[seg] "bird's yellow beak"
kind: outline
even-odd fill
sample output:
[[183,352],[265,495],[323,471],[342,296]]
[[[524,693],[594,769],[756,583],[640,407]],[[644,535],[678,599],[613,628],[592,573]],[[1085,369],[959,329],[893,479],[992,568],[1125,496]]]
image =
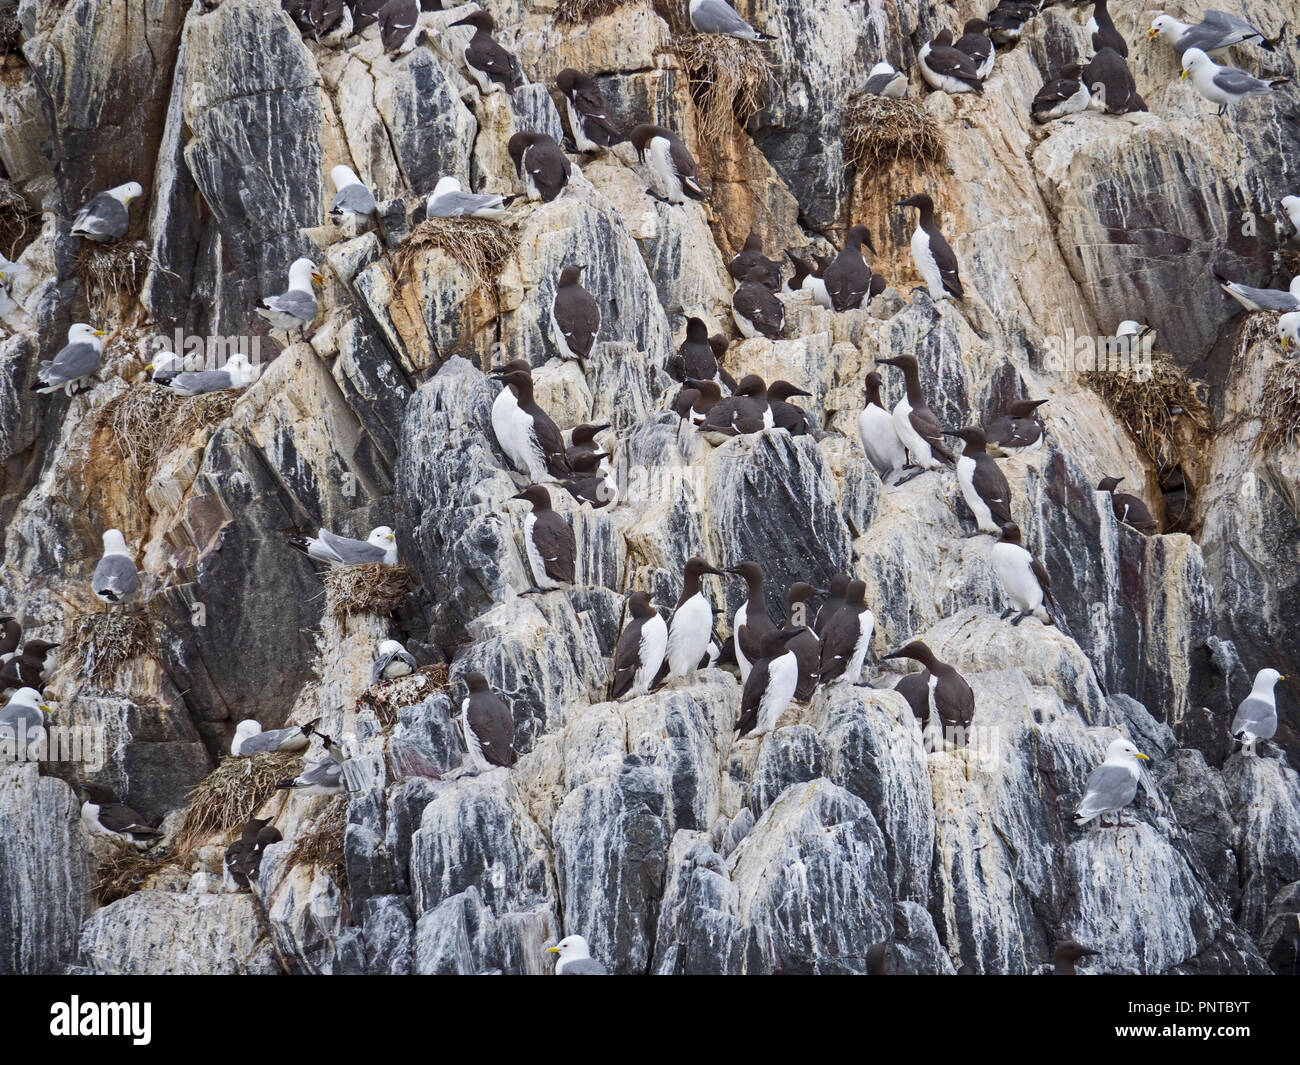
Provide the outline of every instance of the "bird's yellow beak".
[[93,335],[97,337],[101,337],[107,335],[107,332],[103,330],[94,330]]
[[156,367],[152,364],[147,364],[144,369],[144,372],[148,373],[152,373]]
[[1281,337],[1281,346],[1284,351],[1286,350],[1288,343],[1288,339],[1285,335]]
[[1159,37],[1160,30],[1155,28],[1151,28],[1148,33],[1148,40],[1154,40],[1158,35]]
[[311,276],[313,285],[318,289],[323,289],[325,282],[325,278],[321,273],[313,272]]
[[53,712],[52,708],[48,705],[43,703],[39,705],[39,709],[46,714],[52,714]]
[[1180,80],[1185,80],[1188,76],[1190,72],[1190,69],[1184,69],[1181,73]]
[[1149,757],[1139,752],[1136,755],[1137,758],[1147,761],[1151,761]]
[[551,953],[555,953],[557,954],[561,952],[557,946],[553,946],[546,949],[546,952]]

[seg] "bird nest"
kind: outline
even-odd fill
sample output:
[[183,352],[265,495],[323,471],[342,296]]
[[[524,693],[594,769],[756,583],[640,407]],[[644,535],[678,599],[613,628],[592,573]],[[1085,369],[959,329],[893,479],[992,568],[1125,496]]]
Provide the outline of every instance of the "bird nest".
[[246,824],[263,804],[276,794],[278,782],[297,776],[303,761],[298,753],[276,751],[259,753],[248,757],[226,757],[218,767],[191,790],[188,803],[176,832],[173,852],[186,856],[211,835],[229,832]]
[[457,218],[430,218],[420,223],[403,241],[396,254],[396,269],[398,277],[413,280],[417,277],[416,260],[429,250],[436,249],[442,250],[467,270],[481,287],[494,283],[519,246],[519,235],[514,227],[493,219],[461,217]]
[[406,567],[386,565],[382,563],[368,563],[359,565],[334,567],[324,577],[327,609],[333,618],[340,623],[345,622],[348,616],[360,614],[391,615],[401,606],[413,584]]
[[94,876],[92,886],[93,897],[100,906],[107,905],[137,892],[146,886],[151,877],[166,867],[180,865],[176,856],[171,850],[161,855],[154,851],[141,851],[128,841],[120,839],[114,841],[112,850],[98,862]]
[[90,306],[101,320],[116,315],[123,315],[140,290],[149,268],[155,261],[148,245],[143,240],[106,245],[85,241],[76,263],[76,270],[83,283]]
[[19,53],[23,32],[23,27],[17,16],[16,8],[12,9],[7,8],[0,12],[0,60],[12,53]]
[[400,709],[423,702],[436,694],[447,690],[449,686],[449,672],[446,664],[438,663],[423,668],[407,676],[389,680],[382,680],[362,692],[356,703],[356,712],[371,711],[384,729],[388,729],[396,724]]
[[918,162],[941,162],[945,156],[945,143],[940,125],[920,100],[910,98],[894,99],[864,93],[851,96],[844,110],[842,122],[845,162],[861,173],[891,167],[901,158]]
[[115,608],[105,611],[82,615],[74,620],[70,636],[65,637],[63,653],[68,662],[79,663],[79,673],[97,687],[113,687],[118,669],[133,658],[152,654],[155,642],[153,618],[148,610]]
[[627,6],[635,0],[557,0],[554,11],[555,20],[562,23],[579,23],[611,13],[622,7]]
[[1088,372],[1082,375],[1083,381],[1101,396],[1111,410],[1128,428],[1144,453],[1162,471],[1180,464],[1180,428],[1190,427],[1192,437],[1199,439],[1212,433],[1212,415],[1200,393],[1200,386],[1169,358],[1157,354],[1150,363],[1132,371]]
[[38,228],[33,224],[39,216],[21,191],[10,181],[0,178],[0,254],[14,261],[36,235]]
[[675,39],[671,50],[681,61],[687,73],[698,115],[699,134],[703,142],[707,143],[731,137],[735,125],[743,126],[765,103],[771,72],[767,55],[760,43],[719,35],[688,34]]
[[297,836],[287,859],[286,868],[290,869],[301,865],[325,871],[340,889],[346,890],[344,841],[347,824],[347,798],[340,795],[334,797],[306,831]]
[[1261,400],[1261,429],[1254,442],[1255,450],[1263,454],[1300,447],[1300,359],[1275,364],[1267,373]]

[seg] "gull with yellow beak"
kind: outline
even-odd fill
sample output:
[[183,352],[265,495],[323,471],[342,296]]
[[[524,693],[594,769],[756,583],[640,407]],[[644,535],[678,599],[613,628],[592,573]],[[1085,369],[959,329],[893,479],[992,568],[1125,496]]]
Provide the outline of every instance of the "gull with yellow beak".
[[339,536],[325,529],[319,529],[315,537],[291,535],[289,544],[314,559],[334,566],[380,563],[390,566],[397,565],[397,546],[393,528],[381,526],[372,530],[365,541]]
[[1139,782],[1150,791],[1152,786],[1144,775],[1140,761],[1150,761],[1147,755],[1141,754],[1131,742],[1121,738],[1113,741],[1107,749],[1105,760],[1089,775],[1084,796],[1075,813],[1075,823],[1081,826],[1096,818],[1101,818],[1099,825],[1106,827],[1105,815],[1113,812],[1117,814],[1117,828],[1123,827],[1122,811],[1136,796]]
[[1228,107],[1239,103],[1251,95],[1271,92],[1275,85],[1286,83],[1289,79],[1285,77],[1277,77],[1266,80],[1257,78],[1238,68],[1216,64],[1205,52],[1198,48],[1190,48],[1183,55],[1181,81],[1191,77],[1194,87],[1206,99],[1218,105],[1218,116],[1225,116]]
[[264,298],[262,307],[257,308],[257,313],[267,320],[274,329],[285,331],[287,341],[292,330],[300,330],[305,340],[305,330],[316,318],[319,307],[314,291],[323,287],[325,279],[311,260],[306,258],[299,258],[291,264],[288,276],[288,289],[285,293]]
[[1276,732],[1278,721],[1274,688],[1277,682],[1287,679],[1271,667],[1257,672],[1251,692],[1238,707],[1230,729],[1234,739],[1233,751],[1246,749],[1253,754],[1259,742],[1272,739]]
[[557,945],[547,948],[547,952],[557,954],[558,958],[555,969],[555,975],[608,975],[607,970],[599,961],[591,957],[589,946],[583,936],[575,934],[563,938]]
[[1294,311],[1282,315],[1278,320],[1278,332],[1283,352],[1289,354],[1292,348],[1300,350],[1300,311]]
[[67,343],[57,354],[53,360],[43,361],[38,366],[37,376],[41,383],[34,390],[44,395],[61,390],[70,398],[81,383],[88,381],[99,369],[103,351],[102,338],[106,333],[84,323],[77,323],[68,328]]
[[52,714],[52,709],[43,699],[39,691],[30,687],[23,687],[16,692],[0,713],[0,751],[6,742],[19,745],[24,749],[43,738],[47,715]]
[[75,218],[71,230],[71,234],[99,243],[117,242],[125,236],[129,227],[129,204],[144,193],[142,187],[138,182],[129,182],[97,194],[81,208]]

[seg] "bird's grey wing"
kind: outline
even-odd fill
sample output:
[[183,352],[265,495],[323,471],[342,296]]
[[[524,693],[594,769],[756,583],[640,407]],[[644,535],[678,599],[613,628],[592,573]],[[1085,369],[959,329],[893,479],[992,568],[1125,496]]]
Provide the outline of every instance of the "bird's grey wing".
[[384,550],[367,542],[338,536],[322,528],[318,537],[330,549],[335,552],[344,564],[351,565],[382,561],[385,554]]
[[294,736],[302,737],[302,730],[299,726],[262,732],[245,739],[240,748],[241,754],[246,755],[269,751],[277,751],[282,743]]
[[90,343],[76,343],[64,347],[56,356],[46,371],[61,380],[68,381],[92,375],[99,368],[102,352]]
[[1076,812],[1085,817],[1120,809],[1129,804],[1136,794],[1138,780],[1123,766],[1104,763],[1093,770],[1088,779],[1085,795]]
[[384,670],[390,665],[395,658],[399,657],[398,652],[391,652],[378,656],[375,660],[373,665],[370,683],[373,685],[377,683],[382,679]]
[[315,318],[318,307],[317,301],[310,293],[292,290],[280,295],[268,297],[263,301],[267,308],[293,317],[305,321],[310,321]]
[[1237,292],[1263,310],[1278,311],[1288,311],[1295,310],[1300,303],[1290,292],[1282,290],[1258,288],[1238,284],[1234,285]]
[[17,736],[20,731],[26,734],[39,727],[44,727],[43,714],[38,709],[12,704],[0,711],[0,730],[13,733]]
[[335,787],[339,785],[342,779],[343,766],[331,757],[327,757],[306,768],[297,778],[297,782],[302,786],[312,786]]
[[361,185],[350,185],[341,190],[333,200],[330,210],[331,214],[338,212],[348,211],[363,215],[372,213],[376,207],[375,199],[370,190]]
[[121,203],[105,192],[97,195],[83,207],[74,220],[73,229],[97,235],[119,237],[124,235],[129,224],[129,213]]
[[1260,31],[1236,15],[1216,10],[1204,10],[1202,26],[1211,26],[1226,33],[1235,33],[1247,36],[1264,36]]
[[593,958],[588,958],[567,963],[560,975],[607,975],[607,971],[601,962]]
[[1213,84],[1225,92],[1236,94],[1245,94],[1266,91],[1272,88],[1270,84],[1239,69],[1231,67],[1226,67],[1219,70],[1213,77]]
[[183,372],[175,375],[167,383],[173,390],[191,395],[197,395],[229,389],[233,386],[230,375],[227,371],[211,370],[209,371]]
[[692,18],[695,27],[700,33],[743,34],[754,33],[753,27],[736,13],[729,5],[719,0],[705,0],[696,10]]
[[1239,706],[1232,722],[1231,731],[1234,736],[1243,731],[1249,731],[1253,734],[1257,733],[1260,726],[1272,724],[1276,722],[1276,707],[1252,695],[1247,697]]
[[139,575],[131,559],[123,555],[110,555],[101,559],[95,569],[92,580],[92,588],[97,595],[110,594],[114,601],[118,601],[135,593],[139,587]]

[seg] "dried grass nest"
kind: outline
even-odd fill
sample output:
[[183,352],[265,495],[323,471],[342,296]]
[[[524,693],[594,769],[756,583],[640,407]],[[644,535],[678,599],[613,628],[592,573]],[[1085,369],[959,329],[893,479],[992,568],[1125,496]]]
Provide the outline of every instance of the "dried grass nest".
[[122,313],[139,292],[149,269],[156,262],[147,243],[139,241],[107,245],[85,242],[76,262],[76,270],[82,281],[91,307],[103,318]]
[[771,76],[770,61],[761,43],[717,35],[688,34],[675,39],[670,49],[681,61],[688,75],[692,95],[699,117],[699,135],[705,144],[731,137],[734,124],[742,126],[764,106]]
[[900,158],[920,162],[940,163],[947,154],[941,126],[920,100],[911,98],[894,99],[863,93],[851,96],[844,109],[842,123],[846,163],[862,173],[893,166]]
[[286,869],[304,864],[326,872],[339,888],[346,891],[346,873],[344,855],[344,840],[347,824],[347,797],[340,795],[332,798],[327,806],[312,822],[309,828],[296,837],[293,847],[288,856]]
[[1254,448],[1261,454],[1281,450],[1287,450],[1300,446],[1300,359],[1292,359],[1274,365],[1268,370],[1261,399],[1261,429],[1254,442]]
[[610,13],[635,1],[633,0],[557,0],[554,11],[555,20],[562,23],[580,23]]
[[357,700],[355,709],[358,713],[370,710],[382,727],[386,729],[392,728],[397,722],[399,709],[422,702],[450,688],[448,666],[442,662],[421,668],[408,676],[386,681],[382,680],[364,690]]
[[263,752],[247,757],[228,757],[211,773],[192,789],[172,845],[172,852],[185,857],[204,840],[213,834],[229,832],[246,824],[260,807],[275,794],[279,782],[296,776],[302,765],[302,755],[290,752]]
[[408,570],[401,565],[391,566],[377,562],[350,566],[338,566],[331,569],[324,576],[327,610],[336,621],[344,623],[349,615],[361,614],[390,615],[400,607],[413,585]]
[[80,615],[72,621],[71,634],[64,639],[64,654],[68,662],[80,662],[79,672],[95,686],[104,687],[114,683],[118,669],[133,658],[153,654],[155,643],[155,621],[148,608],[138,609],[128,607]]
[[93,896],[98,904],[107,905],[137,892],[142,889],[153,875],[167,866],[178,866],[179,862],[175,852],[169,848],[164,854],[156,850],[141,851],[127,840],[117,840],[111,852],[101,859],[96,868],[92,885]]
[[519,248],[519,234],[513,226],[494,219],[461,217],[457,218],[429,218],[419,224],[402,242],[396,254],[396,269],[398,278],[414,279],[416,259],[425,251],[436,248],[445,252],[473,275],[478,285],[486,287],[492,284]]
[[1165,355],[1154,355],[1150,364],[1128,371],[1083,373],[1083,381],[1101,396],[1115,415],[1127,426],[1148,458],[1164,471],[1180,464],[1178,424],[1182,421],[1191,427],[1193,436],[1204,437],[1213,433],[1213,417],[1200,392],[1201,385],[1188,377],[1180,367]]

